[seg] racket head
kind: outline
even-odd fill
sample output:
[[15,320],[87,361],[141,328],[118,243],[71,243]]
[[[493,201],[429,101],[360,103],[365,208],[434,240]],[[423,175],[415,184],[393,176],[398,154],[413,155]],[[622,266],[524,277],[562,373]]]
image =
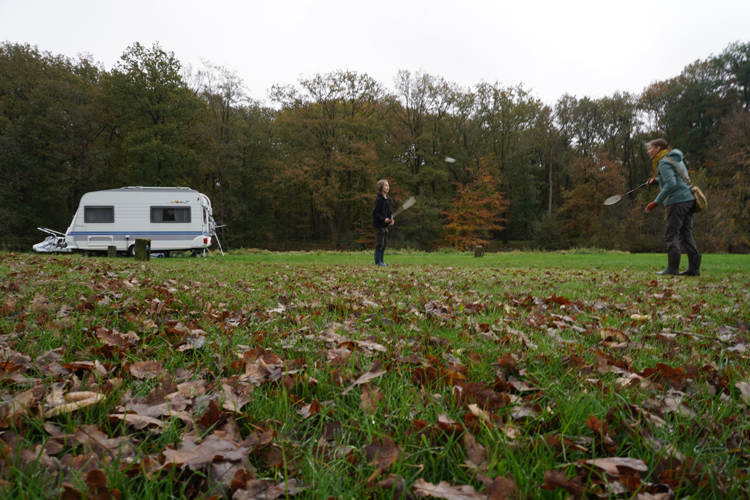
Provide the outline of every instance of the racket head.
[[615,195],[608,198],[604,201],[604,205],[611,205],[615,204],[621,200],[623,196],[624,195]]
[[416,201],[415,197],[411,196],[402,206],[402,210],[403,208],[404,210],[411,207],[412,206],[416,203]]

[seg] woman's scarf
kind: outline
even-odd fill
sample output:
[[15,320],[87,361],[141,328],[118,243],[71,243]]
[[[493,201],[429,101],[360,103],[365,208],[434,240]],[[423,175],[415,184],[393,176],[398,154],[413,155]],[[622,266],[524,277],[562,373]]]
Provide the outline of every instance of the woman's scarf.
[[660,160],[670,152],[670,150],[666,149],[662,149],[653,159],[652,164],[654,173],[658,172],[658,164]]

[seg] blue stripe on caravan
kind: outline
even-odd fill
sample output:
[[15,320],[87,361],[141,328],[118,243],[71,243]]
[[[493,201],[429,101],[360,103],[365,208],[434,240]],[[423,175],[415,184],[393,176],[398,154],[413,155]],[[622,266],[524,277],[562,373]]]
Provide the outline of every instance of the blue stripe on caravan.
[[65,235],[70,236],[114,236],[135,235],[158,236],[172,236],[177,235],[200,236],[205,234],[200,231],[169,232],[149,232],[127,231],[115,231],[93,232],[80,232],[76,231],[74,232],[70,232]]

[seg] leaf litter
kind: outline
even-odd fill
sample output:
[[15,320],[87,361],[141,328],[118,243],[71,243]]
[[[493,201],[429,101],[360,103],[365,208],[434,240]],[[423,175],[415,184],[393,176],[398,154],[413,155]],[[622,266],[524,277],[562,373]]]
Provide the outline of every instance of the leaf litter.
[[[158,482],[176,469],[175,484],[185,497],[270,498],[307,494],[323,481],[331,491],[359,490],[363,496],[378,492],[398,498],[535,498],[541,491],[561,489],[573,498],[677,498],[684,495],[747,496],[750,432],[744,416],[750,403],[747,315],[714,293],[740,301],[747,296],[743,283],[700,281],[645,281],[636,273],[612,273],[604,270],[548,271],[402,266],[382,274],[370,268],[252,264],[248,270],[202,261],[196,274],[171,272],[171,267],[134,266],[131,262],[1,255],[0,289],[7,295],[0,303],[0,447],[5,450],[0,461],[0,487],[13,489],[15,471],[33,467],[47,471],[48,486],[68,497],[117,498],[122,494],[107,481],[135,488],[138,481]],[[523,461],[512,467],[538,471],[514,477],[503,463],[519,454],[550,465],[544,470]],[[596,288],[575,286],[592,280],[602,284]],[[619,293],[607,295],[607,286],[616,286]]]

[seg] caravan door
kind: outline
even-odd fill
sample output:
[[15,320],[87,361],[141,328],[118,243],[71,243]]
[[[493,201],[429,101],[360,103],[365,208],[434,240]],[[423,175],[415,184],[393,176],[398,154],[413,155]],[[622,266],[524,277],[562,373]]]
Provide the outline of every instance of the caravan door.
[[201,201],[202,219],[202,228],[204,236],[208,238],[206,246],[210,246],[212,242],[212,238],[215,234],[216,229],[212,211],[212,208],[210,200],[206,195],[200,194]]

